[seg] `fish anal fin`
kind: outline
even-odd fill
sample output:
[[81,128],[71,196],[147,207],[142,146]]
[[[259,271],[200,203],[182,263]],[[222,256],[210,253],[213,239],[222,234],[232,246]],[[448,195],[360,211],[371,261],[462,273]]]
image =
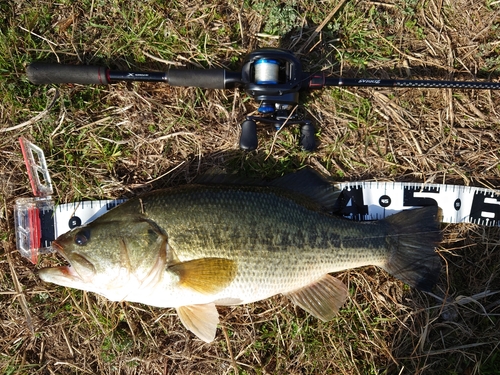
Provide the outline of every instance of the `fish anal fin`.
[[347,288],[343,282],[336,278],[327,274],[318,280],[306,286],[285,295],[295,304],[299,306],[317,318],[325,322],[334,318],[340,308],[346,301],[348,294]]
[[174,264],[167,269],[179,276],[179,285],[207,295],[214,294],[222,290],[230,284],[236,275],[237,265],[235,261],[223,258],[202,258]]
[[184,326],[202,340],[208,343],[212,342],[215,338],[217,326],[219,322],[218,313],[214,303],[207,304],[183,306],[176,308],[177,313]]

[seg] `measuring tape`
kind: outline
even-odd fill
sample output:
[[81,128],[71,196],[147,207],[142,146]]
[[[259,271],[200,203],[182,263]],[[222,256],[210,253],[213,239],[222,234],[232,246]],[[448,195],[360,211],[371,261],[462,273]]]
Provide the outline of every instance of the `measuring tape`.
[[[335,185],[341,192],[334,208],[335,212],[347,218],[362,221],[383,219],[398,212],[423,206],[436,205],[442,209],[441,222],[446,223],[472,223],[488,226],[500,226],[500,191],[481,188],[455,185],[385,182],[371,182],[348,182]],[[52,187],[43,152],[40,148],[21,138],[20,143],[26,163],[31,184],[36,198],[20,198],[16,200],[14,211],[17,248],[21,254],[36,264],[38,254],[51,252],[51,242],[60,235],[76,227],[90,222],[126,200],[109,200],[85,201],[56,205],[51,197]]]
[[346,217],[357,220],[378,220],[404,210],[425,206],[436,205],[442,209],[442,223],[473,223],[488,226],[500,226],[500,191],[491,190],[483,188],[456,185],[386,182],[369,182],[352,182],[342,183],[337,186],[343,191],[337,203],[340,213]]

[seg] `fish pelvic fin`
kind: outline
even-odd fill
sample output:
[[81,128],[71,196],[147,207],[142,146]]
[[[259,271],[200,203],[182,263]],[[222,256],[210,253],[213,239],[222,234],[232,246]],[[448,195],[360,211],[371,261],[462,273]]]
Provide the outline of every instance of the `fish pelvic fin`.
[[346,301],[348,294],[347,286],[338,279],[328,274],[318,280],[306,286],[285,295],[295,304],[299,306],[317,318],[325,322],[333,319],[339,309]]
[[411,286],[429,292],[438,280],[441,268],[440,257],[435,250],[442,237],[439,220],[442,210],[436,206],[430,206],[417,209],[404,211],[389,217],[385,220],[389,225],[388,235],[386,239],[390,253],[388,259],[382,266],[387,272]]
[[219,314],[214,303],[207,304],[183,306],[176,308],[177,313],[184,326],[202,340],[208,343],[212,342],[215,338],[217,326],[219,322]]
[[206,295],[214,294],[222,290],[230,284],[236,276],[237,268],[237,263],[233,260],[222,258],[202,258],[179,263],[169,266],[167,270],[178,275],[179,279],[179,286],[186,287]]

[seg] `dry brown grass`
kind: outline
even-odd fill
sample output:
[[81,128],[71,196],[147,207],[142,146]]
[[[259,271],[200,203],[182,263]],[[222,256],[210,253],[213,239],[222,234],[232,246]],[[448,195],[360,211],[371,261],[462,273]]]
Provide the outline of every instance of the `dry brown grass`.
[[[37,59],[104,64],[117,68],[166,69],[168,65],[149,56],[160,58],[171,65],[237,68],[246,54],[259,46],[283,46],[299,52],[317,26],[326,18],[337,2],[297,0],[277,7],[269,0],[262,9],[257,2],[212,1],[156,2],[103,1],[55,3],[37,0],[32,4],[11,1],[0,6],[4,20],[0,26],[0,89],[4,95],[0,108],[0,372],[8,374],[246,374],[496,374],[500,366],[500,276],[499,229],[465,225],[446,225],[441,251],[445,267],[434,297],[408,289],[375,267],[347,271],[339,275],[349,286],[351,298],[335,321],[323,324],[280,297],[245,306],[220,309],[222,326],[214,343],[204,344],[183,328],[174,311],[127,303],[112,303],[96,295],[41,283],[33,270],[62,262],[55,256],[45,256],[35,268],[15,251],[12,211],[14,199],[30,193],[16,137],[26,136],[45,149],[59,201],[131,196],[146,190],[188,181],[215,165],[259,176],[272,176],[305,164],[324,170],[339,181],[369,179],[449,183],[497,188],[500,182],[499,113],[500,96],[497,92],[418,89],[327,89],[303,97],[309,115],[317,121],[321,142],[316,152],[308,154],[297,148],[297,129],[285,128],[275,139],[273,130],[261,127],[259,150],[246,155],[238,152],[239,123],[257,106],[239,91],[210,91],[142,83],[118,84],[106,87],[59,86],[57,103],[36,121],[30,121],[45,109],[50,88],[33,86],[25,80],[25,64]],[[335,75],[356,77],[499,80],[499,1],[470,0],[347,1],[300,56],[307,70],[324,69]],[[272,26],[272,9],[279,13],[294,8],[296,17]],[[282,39],[266,35],[277,30]]]

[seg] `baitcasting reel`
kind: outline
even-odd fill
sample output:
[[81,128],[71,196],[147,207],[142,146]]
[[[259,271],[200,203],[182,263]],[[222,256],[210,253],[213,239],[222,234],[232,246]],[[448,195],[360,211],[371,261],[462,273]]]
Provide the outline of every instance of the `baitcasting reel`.
[[303,112],[295,108],[299,103],[299,91],[303,88],[304,78],[300,62],[293,54],[286,50],[272,49],[261,49],[253,52],[247,57],[242,68],[241,77],[241,83],[247,93],[260,103],[258,111],[262,116],[248,116],[241,126],[240,148],[246,150],[254,150],[258,146],[256,122],[271,123],[278,132],[285,124],[300,125],[301,129],[300,143],[303,149],[311,152],[315,147],[315,130],[311,121],[305,118]]
[[33,84],[66,83],[91,84],[109,84],[119,81],[140,81],[165,82],[173,86],[196,87],[211,89],[229,89],[238,87],[243,89],[260,104],[258,110],[261,116],[247,116],[241,125],[240,148],[248,151],[256,149],[258,145],[257,134],[257,123],[271,124],[278,130],[287,125],[299,125],[301,132],[300,143],[303,149],[311,152],[315,147],[315,129],[312,123],[298,107],[300,90],[321,89],[326,86],[369,87],[455,88],[466,89],[500,89],[500,83],[473,81],[403,80],[357,79],[326,76],[323,72],[316,73],[304,72],[298,59],[289,51],[283,49],[266,48],[253,51],[245,59],[241,72],[234,72],[223,69],[174,69],[167,72],[144,72],[116,71],[97,66],[80,66],[35,62],[27,66],[27,76]]

